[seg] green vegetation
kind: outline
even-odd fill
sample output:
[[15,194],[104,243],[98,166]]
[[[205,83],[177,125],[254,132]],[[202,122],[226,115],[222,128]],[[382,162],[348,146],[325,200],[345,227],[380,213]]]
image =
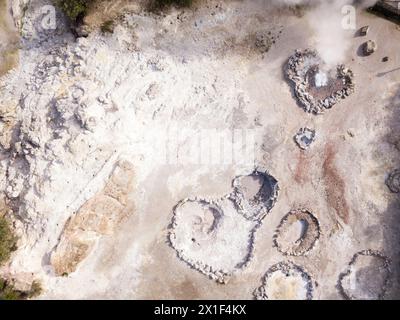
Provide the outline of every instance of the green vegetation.
[[15,289],[14,285],[6,280],[0,278],[0,300],[22,300],[32,298],[39,295],[41,292],[41,284],[35,281],[33,282],[30,290],[28,291],[22,291]]
[[151,0],[149,4],[149,11],[158,11],[166,8],[172,6],[178,7],[180,8],[185,7],[189,7],[193,4],[194,0]]
[[57,5],[61,8],[63,12],[67,15],[72,22],[77,22],[78,19],[83,17],[86,14],[88,7],[93,0],[56,0]]
[[36,281],[33,281],[30,291],[28,293],[28,298],[32,298],[37,296],[41,294],[42,291],[42,287],[40,283]]
[[101,26],[100,28],[103,34],[104,33],[113,33],[114,29],[114,22],[111,20],[107,20],[109,21],[104,22]]
[[9,259],[12,252],[16,250],[16,238],[11,229],[9,222],[5,217],[0,214],[0,265],[1,265]]
[[[4,215],[0,214],[0,266],[9,260],[12,252],[16,250],[17,237],[13,233],[8,219]],[[40,283],[35,281],[33,282],[29,291],[23,291],[15,289],[14,285],[10,282],[0,277],[0,300],[19,300],[28,299],[36,296],[40,294],[42,289]]]

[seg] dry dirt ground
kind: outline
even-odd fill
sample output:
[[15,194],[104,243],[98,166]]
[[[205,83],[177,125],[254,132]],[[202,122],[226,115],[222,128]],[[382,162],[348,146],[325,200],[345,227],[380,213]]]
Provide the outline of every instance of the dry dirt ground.
[[1,0],[0,3],[0,60],[0,76],[3,76],[6,72],[17,64],[18,60],[18,56],[17,51],[18,49],[17,45],[18,43],[16,31],[14,30],[13,21],[9,14],[7,14],[7,0]]
[[[2,171],[13,169],[25,182],[21,192],[15,188],[6,195],[13,206],[20,236],[20,247],[9,264],[1,269],[1,274],[18,279],[40,279],[44,289],[41,298],[63,299],[112,298],[149,299],[253,299],[255,290],[263,285],[264,275],[271,274],[265,291],[269,298],[305,298],[311,284],[313,299],[341,299],[347,296],[371,299],[381,298],[383,288],[387,299],[399,298],[399,234],[399,198],[385,186],[388,173],[399,167],[400,137],[400,29],[394,23],[361,11],[357,15],[357,26],[370,25],[368,37],[359,37],[349,30],[351,46],[343,63],[355,73],[356,92],[320,116],[308,114],[297,103],[292,88],[284,75],[284,65],[295,50],[315,47],[315,36],[306,19],[286,9],[274,9],[257,1],[205,1],[193,10],[173,10],[164,16],[155,16],[132,12],[111,35],[96,31],[86,39],[75,40],[65,31],[52,36],[64,39],[51,47],[46,43],[34,52],[21,48],[22,61],[16,72],[5,80],[7,101],[13,101],[10,87],[26,96],[24,104],[17,100],[17,118],[25,134],[39,137],[36,149],[29,159],[27,168],[12,157],[11,151],[2,150]],[[179,259],[168,240],[174,208],[182,199],[197,197],[216,200],[232,192],[232,181],[236,176],[250,174],[256,167],[265,169],[279,182],[278,200],[255,232],[252,259],[246,267],[233,274],[226,284],[217,283]],[[84,239],[90,238],[91,250],[79,264],[60,276],[55,273],[51,258],[61,240],[65,246],[69,219],[89,201],[94,202],[104,194],[115,166],[121,159],[130,163],[135,171],[135,186],[130,189],[129,210],[115,232],[100,235],[85,234]],[[182,135],[176,156],[184,158],[187,147],[199,143],[196,134],[203,129],[249,130],[255,138],[255,160],[242,164],[169,164],[157,151],[160,142],[165,145],[168,130],[178,130]],[[288,212],[307,208],[319,222],[320,236],[307,255],[288,256],[279,251],[273,243],[276,230]],[[39,87],[29,86],[17,89],[21,74],[26,82],[32,81],[23,63],[40,64],[55,46],[61,51],[52,54],[63,58],[67,51],[84,57],[63,63],[64,69],[41,80]],[[61,130],[55,120],[37,126],[31,119],[36,111],[51,118],[51,101],[65,95],[68,108],[56,107],[64,122]],[[316,139],[309,149],[301,150],[292,139],[302,126],[316,130]],[[256,34],[270,31],[276,38],[269,51],[264,53],[255,44]],[[282,262],[287,266],[296,265],[288,283],[270,268]],[[360,55],[360,46],[367,38],[377,41],[378,51],[367,58]],[[4,173],[2,188],[18,182]],[[28,47],[39,38],[29,35],[22,44]],[[50,160],[43,155],[48,148],[56,148]],[[129,101],[122,97],[122,90],[130,87]],[[68,72],[75,61],[80,63],[81,69]],[[73,121],[66,119],[70,108],[75,108]],[[83,213],[83,229],[91,230]],[[75,103],[84,96],[85,108]],[[97,49],[85,56],[85,47]],[[235,238],[235,229],[224,241]],[[10,143],[25,141],[21,135]],[[386,258],[390,259],[390,275],[387,269]],[[348,270],[355,280],[348,282]],[[374,283],[371,275],[381,275]],[[381,62],[384,56],[389,56],[389,62]],[[303,232],[300,226],[292,232]],[[358,260],[355,253],[364,252]]]

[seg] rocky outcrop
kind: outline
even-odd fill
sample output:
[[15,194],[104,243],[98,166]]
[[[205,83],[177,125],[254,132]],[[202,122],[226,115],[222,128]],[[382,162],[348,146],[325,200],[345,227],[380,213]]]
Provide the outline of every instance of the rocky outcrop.
[[102,236],[107,235],[111,235],[116,231],[116,227],[127,217],[132,214],[134,209],[133,204],[130,199],[130,195],[133,191],[134,185],[134,170],[132,164],[125,162],[118,162],[104,189],[88,201],[69,219],[64,228],[59,242],[51,255],[51,263],[56,274],[60,276],[68,274],[75,271],[78,266],[89,254],[98,239]]

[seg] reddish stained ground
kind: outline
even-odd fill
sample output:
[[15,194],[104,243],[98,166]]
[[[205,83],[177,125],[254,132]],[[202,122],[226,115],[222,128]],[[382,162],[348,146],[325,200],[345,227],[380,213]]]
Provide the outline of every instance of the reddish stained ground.
[[325,187],[328,205],[335,210],[337,216],[340,217],[343,222],[347,224],[349,219],[349,208],[345,198],[345,183],[338,170],[335,163],[335,156],[337,152],[335,148],[331,144],[327,144],[325,150],[325,157],[323,165],[323,176],[325,183]]
[[294,180],[298,183],[301,184],[306,183],[306,182],[309,177],[308,175],[310,167],[310,160],[309,158],[304,151],[300,151],[298,157],[298,161],[295,172],[294,176]]

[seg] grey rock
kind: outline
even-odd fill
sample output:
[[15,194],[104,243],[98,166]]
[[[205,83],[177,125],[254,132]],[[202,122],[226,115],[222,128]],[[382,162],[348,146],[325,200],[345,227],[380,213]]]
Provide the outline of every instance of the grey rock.
[[372,40],[368,40],[363,46],[363,51],[366,56],[368,56],[372,54],[377,51],[377,47],[378,49],[376,42]]
[[360,35],[362,36],[366,36],[368,33],[370,28],[369,26],[365,26],[361,28],[360,31]]

